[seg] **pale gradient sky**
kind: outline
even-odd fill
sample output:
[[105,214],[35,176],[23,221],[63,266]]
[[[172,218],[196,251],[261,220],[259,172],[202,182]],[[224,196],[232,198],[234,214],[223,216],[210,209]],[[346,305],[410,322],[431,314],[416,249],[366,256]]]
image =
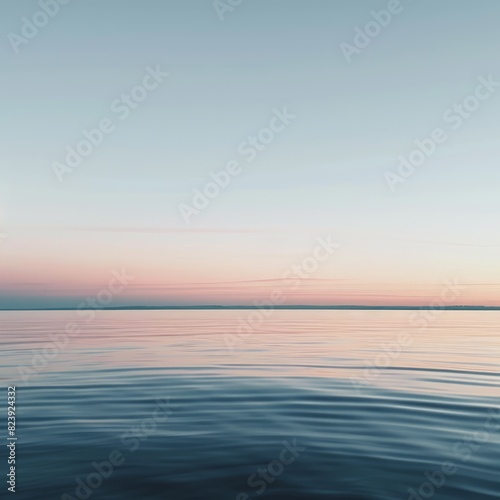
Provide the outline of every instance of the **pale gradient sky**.
[[[499,82],[500,4],[497,0],[400,1],[405,9],[348,65],[338,45],[354,40],[354,26],[364,26],[371,18],[370,10],[386,8],[388,1],[276,0],[246,0],[220,21],[210,0],[73,0],[15,54],[6,35],[20,32],[23,16],[31,19],[40,6],[34,1],[4,0],[0,21],[3,111],[1,115],[0,181],[1,239],[0,248],[0,307],[74,307],[106,286],[113,270],[125,269],[136,278],[122,293],[114,297],[113,304],[249,304],[283,288],[288,304],[428,304],[439,295],[446,279],[467,284],[456,303],[500,305],[500,237],[497,218],[500,213],[500,88],[455,132],[442,119],[443,112],[475,91],[479,77],[493,75]],[[393,193],[384,180],[386,170],[395,170],[398,156],[410,154],[414,140],[426,137],[438,126],[449,132],[449,140]],[[76,146],[83,128],[94,128],[103,117],[111,117],[118,127],[60,184],[51,168],[54,161],[63,161],[66,145]],[[177,206],[191,201],[194,188],[202,188],[212,171],[222,170],[230,160],[239,160],[244,171],[187,226]],[[274,109],[286,106],[297,118],[250,164],[237,152],[238,144],[267,125]],[[171,73],[123,122],[109,109],[112,102],[141,81],[148,64]],[[293,291],[280,280],[284,272],[313,254],[317,238],[329,235],[341,246]]]

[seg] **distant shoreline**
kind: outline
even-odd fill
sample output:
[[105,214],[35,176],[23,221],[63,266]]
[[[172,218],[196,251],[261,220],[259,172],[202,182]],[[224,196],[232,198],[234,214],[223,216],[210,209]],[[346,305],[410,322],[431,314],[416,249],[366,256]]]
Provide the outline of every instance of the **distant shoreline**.
[[467,306],[469,305],[435,307],[429,306],[378,306],[356,305],[277,305],[270,307],[263,306],[245,305],[226,306],[218,305],[172,306],[133,306],[100,307],[96,308],[89,307],[81,308],[56,307],[54,308],[0,308],[0,312],[5,311],[69,311],[92,310],[107,310],[111,311],[130,310],[257,310],[264,309],[287,310],[438,310],[461,311],[500,311],[500,306]]

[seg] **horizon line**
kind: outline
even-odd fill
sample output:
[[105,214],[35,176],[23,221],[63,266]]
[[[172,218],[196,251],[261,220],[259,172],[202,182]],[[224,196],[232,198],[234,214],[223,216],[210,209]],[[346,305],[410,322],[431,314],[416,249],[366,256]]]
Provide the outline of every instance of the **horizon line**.
[[268,306],[256,305],[162,305],[158,306],[150,305],[130,305],[126,306],[92,307],[45,307],[35,308],[31,307],[27,308],[0,308],[0,312],[3,311],[70,311],[93,310],[221,310],[258,310],[262,309],[271,310],[349,310],[463,310],[467,311],[476,310],[485,310],[500,311],[500,306],[476,305],[421,306],[413,305],[354,305],[272,305]]

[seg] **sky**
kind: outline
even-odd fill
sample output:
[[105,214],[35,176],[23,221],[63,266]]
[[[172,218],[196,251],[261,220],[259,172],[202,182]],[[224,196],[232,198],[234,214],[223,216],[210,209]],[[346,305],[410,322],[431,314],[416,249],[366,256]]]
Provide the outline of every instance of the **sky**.
[[[498,0],[420,0],[244,0],[240,2],[224,0],[73,0],[56,6],[45,16],[38,1],[4,0],[0,22],[3,111],[1,115],[0,182],[0,308],[75,307],[97,296],[99,305],[253,304],[257,301],[303,304],[429,305],[445,295],[448,304],[500,305],[500,234],[498,230],[500,166],[500,93]],[[116,288],[116,275],[129,276]],[[401,168],[402,157],[416,164]],[[455,293],[445,293],[453,282]]]

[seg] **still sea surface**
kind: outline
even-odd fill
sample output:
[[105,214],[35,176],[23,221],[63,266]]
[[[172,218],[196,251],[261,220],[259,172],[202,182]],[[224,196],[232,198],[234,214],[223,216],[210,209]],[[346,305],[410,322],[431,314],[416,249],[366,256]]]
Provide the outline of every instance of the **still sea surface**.
[[[227,500],[298,500],[487,499],[500,498],[500,312],[441,311],[437,313],[408,311],[275,311],[254,329],[240,327],[249,321],[258,322],[255,311],[99,311],[94,316],[77,311],[0,312],[1,369],[6,409],[8,385],[16,385],[16,499]],[[7,498],[7,448],[3,444],[0,462],[3,480],[0,495]],[[7,415],[2,411],[2,435],[6,437]],[[66,328],[72,337],[62,335]]]

